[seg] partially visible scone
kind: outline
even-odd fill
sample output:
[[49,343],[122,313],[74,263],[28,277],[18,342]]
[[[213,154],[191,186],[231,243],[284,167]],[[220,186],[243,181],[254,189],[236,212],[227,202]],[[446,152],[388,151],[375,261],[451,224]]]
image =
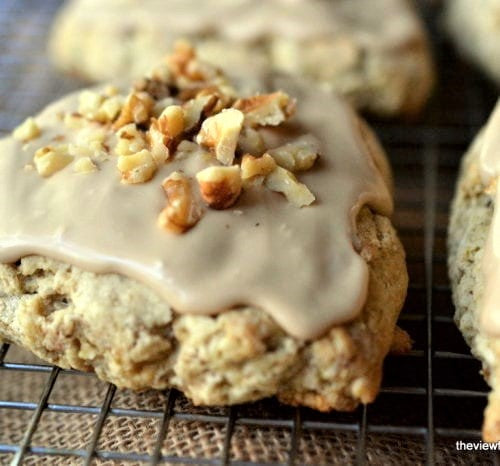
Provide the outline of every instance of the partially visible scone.
[[50,42],[50,50],[54,63],[61,69],[96,81],[139,76],[160,57],[179,36],[195,41],[202,57],[224,68],[228,73],[244,75],[257,69],[264,71],[273,69],[307,77],[348,97],[357,108],[385,116],[416,114],[426,104],[433,82],[433,67],[425,32],[415,12],[407,0],[269,0],[257,2],[249,0],[72,0],[64,7],[54,25]]
[[283,402],[325,410],[350,410],[375,398],[380,384],[383,361],[392,344],[400,352],[409,344],[395,324],[406,294],[407,276],[404,251],[388,218],[392,208],[388,163],[373,134],[344,102],[303,83],[274,76],[264,94],[241,96],[217,70],[198,60],[191,46],[179,43],[176,52],[127,92],[112,85],[68,96],[22,124],[0,146],[0,338],[28,348],[42,358],[61,366],[96,372],[104,380],[135,389],[177,387],[198,404],[234,404],[276,394]]
[[456,307],[455,320],[474,355],[483,362],[483,373],[492,390],[489,396],[483,427],[483,437],[485,441],[495,442],[500,440],[500,338],[483,322],[482,309],[485,297],[486,274],[484,268],[484,253],[490,232],[494,210],[500,207],[496,203],[496,181],[492,182],[485,180],[481,173],[481,157],[485,149],[485,130],[483,129],[476,138],[464,158],[451,211],[448,242],[449,250],[449,271],[453,294],[454,303]]
[[500,83],[500,52],[498,45],[500,38],[500,0],[494,0],[452,0],[447,0],[445,6],[445,22],[447,30],[460,52],[469,60],[477,65],[491,77],[496,83]]

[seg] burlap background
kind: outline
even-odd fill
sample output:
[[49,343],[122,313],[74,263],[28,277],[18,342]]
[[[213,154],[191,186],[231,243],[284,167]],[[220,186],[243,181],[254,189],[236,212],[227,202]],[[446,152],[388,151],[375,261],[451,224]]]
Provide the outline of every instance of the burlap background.
[[[225,424],[178,420],[172,420],[162,447],[162,454],[184,458],[219,459],[223,450],[226,430]],[[276,428],[236,425],[231,441],[230,459],[257,463],[287,463],[291,442],[291,430],[287,428]],[[109,416],[105,421],[97,446],[98,451],[145,454],[152,454],[158,436],[161,420],[126,416]],[[32,438],[32,446],[77,450],[86,448],[91,439],[97,418],[94,414],[68,414],[45,411]],[[343,465],[354,464],[356,457],[357,433],[345,431],[324,431],[304,430],[299,438],[297,458],[300,464],[315,465]],[[368,434],[366,448],[368,463],[374,465],[420,465],[425,463],[425,443],[423,437],[395,435]],[[76,375],[62,372],[59,376],[49,399],[49,404],[90,406],[101,407],[108,386],[91,375]],[[48,374],[17,371],[0,371],[0,400],[37,402],[48,378]],[[34,412],[12,409],[0,409],[0,443],[18,445]],[[126,390],[117,390],[111,407],[163,412],[165,397],[159,392],[136,393]],[[437,464],[456,465],[472,465],[491,464],[491,458],[486,455],[456,452],[453,440],[438,440],[436,444]],[[254,415],[287,418],[286,410],[273,400],[245,408],[245,416]],[[174,405],[174,413],[193,413],[226,416],[226,408],[212,408],[196,407],[180,395]],[[27,455],[23,465],[72,465],[82,463],[77,457],[67,457]],[[37,362],[36,358],[16,348],[10,348],[7,357],[8,362]],[[116,465],[124,462],[94,459],[94,465]],[[0,465],[9,464],[12,455],[0,453]],[[147,464],[134,462],[126,464]]]
[[[63,93],[80,85],[75,81],[62,79],[54,73],[46,59],[44,50],[47,32],[55,10],[60,6],[62,0],[0,0],[0,133],[11,128],[25,117]],[[162,454],[191,458],[218,459],[223,451],[226,429],[225,424],[173,420],[163,443]],[[266,462],[287,463],[291,441],[291,430],[287,428],[250,427],[237,425],[231,440],[230,459],[261,464]],[[160,428],[160,419],[109,416],[105,423],[96,448],[101,451],[146,454],[152,453]],[[31,445],[64,449],[85,449],[91,439],[97,417],[93,414],[71,414],[44,412],[32,439]],[[321,465],[346,465],[355,462],[357,433],[345,432],[303,430],[299,439],[297,459],[300,464]],[[366,450],[368,462],[373,465],[417,465],[425,463],[425,442],[423,437],[395,435],[367,434]],[[92,376],[84,376],[60,373],[48,403],[101,407],[108,386]],[[0,401],[14,401],[37,402],[48,378],[47,374],[0,370]],[[34,411],[10,409],[0,409],[0,444],[18,445]],[[138,393],[118,390],[111,405],[116,408],[163,411],[165,400],[161,392]],[[436,442],[436,463],[442,465],[472,465],[491,464],[491,457],[485,454],[460,453],[455,450],[453,439],[445,441],[438,438]],[[285,408],[271,400],[253,407],[244,407],[245,416],[279,416],[290,419]],[[42,456],[26,455],[24,465],[72,465],[82,463],[75,457]],[[228,411],[224,408],[200,408],[192,406],[186,399],[179,397],[174,406],[174,412],[193,412],[224,416]],[[398,223],[414,229],[421,228],[421,210],[413,209],[410,217],[400,208],[397,215]],[[28,362],[34,360],[31,356],[14,348],[8,352],[7,360],[11,362]],[[420,274],[421,262],[409,263],[413,279]],[[399,408],[389,406],[385,408],[393,422],[400,414]],[[407,242],[422,253],[420,234],[416,240],[410,236]],[[0,453],[0,465],[9,464],[14,455]],[[419,184],[416,193],[408,192],[409,201],[422,198]],[[94,460],[94,465],[115,465],[121,462]],[[410,311],[424,304],[414,301],[407,306]],[[407,402],[405,408],[408,413],[418,408]],[[415,330],[412,334],[416,340],[424,341]],[[398,199],[403,199],[406,191],[399,189]],[[407,159],[409,150],[406,146],[403,154]]]

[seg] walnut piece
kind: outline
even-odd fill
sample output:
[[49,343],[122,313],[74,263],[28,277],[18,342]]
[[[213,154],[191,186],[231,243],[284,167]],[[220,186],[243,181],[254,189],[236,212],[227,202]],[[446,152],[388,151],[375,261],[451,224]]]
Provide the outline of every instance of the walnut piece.
[[241,176],[243,180],[247,180],[256,176],[265,176],[272,172],[277,166],[275,160],[269,154],[265,153],[260,157],[255,157],[251,155],[247,154],[243,156],[241,164]]
[[117,133],[118,139],[115,149],[116,154],[120,156],[125,155],[131,155],[135,153],[139,152],[147,147],[147,142],[145,134],[137,128],[137,126],[133,123],[127,125],[122,127]]
[[139,92],[133,91],[128,95],[118,118],[113,125],[116,130],[130,123],[142,124],[148,121],[154,110],[155,102],[153,98],[146,92]]
[[177,234],[183,233],[195,225],[200,219],[203,213],[202,210],[193,197],[190,180],[182,173],[176,171],[169,175],[162,183],[167,199],[167,204],[158,217],[158,225],[162,228]]
[[97,92],[89,90],[85,90],[80,93],[78,98],[79,102],[78,113],[82,115],[86,118],[92,120],[96,118],[98,114],[99,109],[105,98]]
[[103,123],[107,123],[113,121],[118,115],[122,109],[123,103],[123,97],[117,94],[118,90],[115,88],[110,88],[106,90],[108,94],[107,96],[91,90],[85,90],[80,93],[79,98],[79,104],[78,113],[87,119]]
[[157,165],[160,165],[166,162],[170,156],[170,152],[167,146],[168,142],[169,142],[168,138],[164,133],[160,131],[157,119],[153,119],[147,135],[149,141],[151,153]]
[[80,158],[75,161],[74,166],[74,171],[81,174],[86,174],[91,173],[97,171],[97,167],[90,157],[86,156]]
[[122,183],[127,184],[134,184],[147,182],[151,179],[157,170],[157,166],[150,151],[144,149],[135,154],[118,157],[117,167],[121,174]]
[[200,95],[194,98],[187,101],[183,106],[184,112],[186,131],[190,131],[197,127],[204,113],[207,109],[212,108],[215,104],[218,98],[213,94],[208,95]]
[[275,170],[268,175],[265,180],[265,185],[273,191],[283,193],[289,202],[298,207],[306,206],[311,204],[315,201],[315,197],[305,184],[299,182],[291,172],[283,168],[278,166]]
[[56,147],[48,146],[39,149],[35,152],[33,160],[37,171],[42,177],[48,177],[66,167],[73,160],[73,156],[69,155],[67,145],[61,145]]
[[160,131],[164,134],[171,140],[175,138],[181,134],[184,130],[185,126],[184,117],[184,112],[181,106],[176,105],[172,105],[165,108],[161,114],[158,120],[158,127]]
[[234,109],[226,109],[219,113],[206,119],[203,123],[201,129],[196,138],[196,142],[209,148],[213,148],[217,159],[225,165],[231,165],[233,162],[240,132],[242,128],[244,117],[241,111]]
[[152,118],[150,127],[148,133],[148,137],[153,157],[158,165],[165,163],[170,156],[170,148],[172,143],[184,130],[184,111],[179,105],[170,105],[163,110],[158,119]]
[[274,149],[267,151],[275,160],[277,164],[286,169],[293,172],[309,170],[314,164],[318,156],[319,149],[317,141],[311,137],[307,136],[304,136],[294,141]]
[[242,186],[241,169],[237,164],[232,166],[214,166],[206,168],[197,173],[196,178],[198,182],[203,200],[207,203],[208,206],[214,209],[225,209],[233,205],[237,200],[241,193]]
[[196,58],[196,53],[194,48],[188,41],[182,40],[178,40],[174,45],[174,49],[173,53],[167,59],[167,63],[171,74],[175,76],[180,76],[185,74],[186,67],[190,62]]
[[245,124],[252,127],[263,126],[278,126],[295,113],[295,101],[286,94],[280,91],[273,93],[254,96],[237,100],[233,107],[242,111],[245,116]]
[[25,142],[29,141],[38,137],[41,133],[40,129],[33,118],[29,117],[21,124],[15,128],[12,134],[13,138],[20,141]]
[[264,153],[266,149],[264,141],[259,131],[249,127],[243,127],[240,136],[238,143],[238,148],[242,153],[251,155],[258,156]]

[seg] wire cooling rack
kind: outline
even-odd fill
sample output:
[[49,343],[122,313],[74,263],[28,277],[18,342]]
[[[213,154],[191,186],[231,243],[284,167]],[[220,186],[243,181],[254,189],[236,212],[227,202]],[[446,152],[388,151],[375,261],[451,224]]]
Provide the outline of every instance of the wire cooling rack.
[[[424,118],[414,123],[373,123],[394,166],[397,206],[395,221],[407,251],[411,282],[407,301],[399,324],[410,333],[416,344],[409,355],[387,358],[382,391],[376,402],[353,413],[317,413],[311,410],[286,407],[273,400],[228,408],[195,408],[179,392],[132,394],[99,381],[93,376],[59,369],[31,359],[14,347],[0,346],[0,464],[231,464],[244,465],[267,464],[372,464],[376,465],[451,464],[500,464],[491,452],[475,453],[455,450],[456,440],[472,441],[480,439],[480,427],[488,389],[479,374],[480,364],[473,358],[452,321],[453,310],[447,277],[445,241],[448,210],[460,158],[494,105],[497,93],[478,74],[460,61],[439,34],[438,4],[421,2],[422,9],[433,35],[440,84]],[[0,133],[6,133],[23,119],[56,97],[82,84],[54,74],[45,58],[46,34],[55,11],[62,3],[58,0],[0,0]],[[112,435],[124,440],[119,442],[105,442]]]

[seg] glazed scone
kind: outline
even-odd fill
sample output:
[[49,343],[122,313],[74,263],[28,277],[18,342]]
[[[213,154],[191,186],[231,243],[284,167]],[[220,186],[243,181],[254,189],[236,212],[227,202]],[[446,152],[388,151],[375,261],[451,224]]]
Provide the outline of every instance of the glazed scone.
[[447,30],[459,51],[468,59],[484,70],[496,83],[500,84],[500,52],[498,48],[498,43],[500,39],[500,0],[476,0],[472,2],[468,0],[447,0],[445,6],[445,22]]
[[483,427],[483,437],[485,441],[495,442],[500,440],[500,335],[498,331],[497,317],[491,315],[491,306],[498,302],[498,295],[490,286],[498,287],[498,282],[494,282],[498,264],[491,260],[497,256],[490,251],[492,237],[498,237],[498,231],[492,228],[494,212],[498,208],[497,175],[488,169],[490,153],[495,159],[500,147],[499,140],[494,134],[500,132],[500,113],[498,108],[486,128],[479,133],[463,160],[458,184],[452,206],[448,240],[449,252],[449,271],[454,303],[456,307],[455,320],[470,347],[473,354],[482,361],[484,377],[492,389],[489,396]]
[[379,388],[383,361],[392,343],[399,350],[407,349],[408,339],[395,325],[408,288],[404,251],[388,218],[392,209],[388,164],[373,134],[339,98],[289,78],[268,76],[266,94],[242,97],[218,71],[198,60],[189,45],[180,44],[175,53],[127,93],[112,85],[66,97],[25,122],[0,144],[0,338],[31,350],[40,357],[60,366],[95,372],[102,379],[133,389],[177,387],[198,404],[233,404],[275,395],[285,402],[325,410],[349,410],[373,400]]
[[186,38],[198,44],[200,56],[224,68],[229,73],[242,75],[260,69],[266,71],[270,68],[306,77],[348,97],[356,107],[382,116],[411,115],[418,113],[428,99],[433,81],[433,68],[425,31],[408,0],[269,0],[258,2],[246,0],[72,0],[64,7],[54,24],[49,47],[53,61],[60,69],[97,81],[142,75],[178,38]]

